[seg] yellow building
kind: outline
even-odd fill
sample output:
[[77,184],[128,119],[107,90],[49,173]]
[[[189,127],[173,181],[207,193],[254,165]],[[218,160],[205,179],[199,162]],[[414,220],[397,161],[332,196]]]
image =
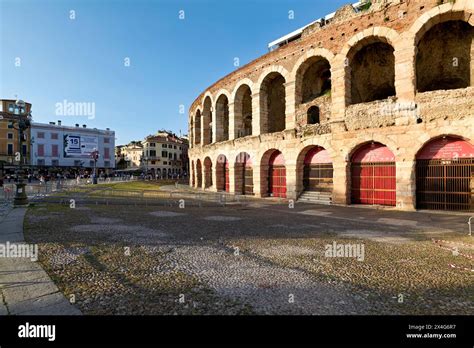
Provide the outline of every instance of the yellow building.
[[[21,116],[26,117],[31,111],[31,103],[25,103],[25,107],[21,108],[16,105],[15,100],[5,99],[0,100],[0,176],[6,173],[13,173],[15,167],[18,163],[15,159],[15,153],[19,152],[18,129],[14,129],[18,127],[18,120]],[[30,156],[30,145],[31,141],[30,132],[30,128],[25,132],[21,153],[21,159],[23,164],[28,165]]]

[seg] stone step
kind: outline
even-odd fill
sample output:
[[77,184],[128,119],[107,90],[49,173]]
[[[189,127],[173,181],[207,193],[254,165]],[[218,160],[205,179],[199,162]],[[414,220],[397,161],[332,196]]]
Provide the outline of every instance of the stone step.
[[300,199],[299,198],[298,203],[305,203],[316,204],[327,205],[331,205],[331,201],[314,200],[304,199]]
[[328,195],[314,194],[303,194],[299,197],[302,198],[307,198],[324,199],[331,199],[332,197],[332,195]]
[[309,203],[319,204],[323,204],[327,205],[331,204],[332,198],[332,194],[329,192],[307,191],[304,191],[300,196],[298,200],[298,202]]

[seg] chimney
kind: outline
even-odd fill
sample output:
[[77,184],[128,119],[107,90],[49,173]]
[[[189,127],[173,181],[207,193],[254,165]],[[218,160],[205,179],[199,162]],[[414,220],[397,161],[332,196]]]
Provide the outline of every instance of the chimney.
[[50,125],[55,125],[55,122],[49,122]]
[[88,127],[84,124],[81,126],[84,128]]
[[61,126],[61,120],[58,120],[57,122],[58,126]]
[[75,124],[75,127],[79,127],[79,124]]

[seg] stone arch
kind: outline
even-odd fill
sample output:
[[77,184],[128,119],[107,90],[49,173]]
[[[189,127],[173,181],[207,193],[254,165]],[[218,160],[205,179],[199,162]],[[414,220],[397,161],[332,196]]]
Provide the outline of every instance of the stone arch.
[[216,187],[217,191],[222,191],[229,192],[230,188],[229,173],[229,161],[227,156],[223,154],[221,154],[217,156],[215,163],[216,163],[215,167],[216,173]]
[[416,209],[423,209],[457,211],[474,211],[474,192],[472,189],[474,186],[474,145],[467,139],[461,136],[443,134],[443,135],[432,137],[427,141],[417,150],[415,157],[415,175]]
[[254,195],[253,184],[253,163],[251,155],[247,152],[241,152],[235,156],[234,171],[234,177],[235,193],[239,194],[248,195]]
[[399,148],[398,144],[387,137],[382,135],[380,136],[374,135],[368,139],[354,139],[351,146],[348,147],[349,151],[347,152],[345,157],[346,161],[350,162],[351,158],[360,148],[373,143],[379,143],[384,145],[395,155],[396,159],[399,157]]
[[474,17],[471,16],[474,14],[474,3],[470,0],[458,0],[454,3],[448,3],[435,7],[428,11],[418,18],[417,18],[408,31],[411,34],[409,40],[413,40],[413,45],[417,45],[424,34],[434,26],[439,23],[452,20],[459,20],[467,22],[473,26],[474,26]]
[[[286,197],[286,168],[283,153],[279,150],[275,148],[270,148],[263,153],[260,160],[260,191],[262,196],[274,196],[284,198]],[[276,166],[275,160],[280,154],[283,159],[283,164],[279,163]]]
[[[349,40],[341,51],[344,67],[345,100],[347,105],[383,99],[396,94],[395,87],[395,52],[400,36],[395,30],[384,27],[375,27],[367,29],[360,33],[355,35]],[[366,68],[367,65],[370,65],[370,69]]]
[[201,143],[201,134],[202,124],[201,126],[202,120],[201,111],[198,107],[194,115],[194,133],[193,131],[194,137],[194,144],[196,145]]
[[191,160],[191,187],[195,187],[196,183],[196,178],[195,167],[194,160]]
[[202,160],[198,159],[196,161],[196,184],[198,188],[202,188],[202,166],[201,161]]
[[244,83],[240,83],[234,94],[233,93],[234,99],[234,138],[237,138],[245,136],[252,135],[252,120],[253,116],[252,103],[252,94],[251,85]]
[[[323,192],[327,193],[326,197],[330,197],[332,195],[333,181],[333,159],[330,152],[325,148],[323,146],[311,144],[312,145],[307,145],[300,150],[296,159],[296,191],[298,195],[303,190]],[[307,163],[307,159],[311,160]]]
[[[327,104],[326,108],[330,109],[332,84],[331,77],[331,72],[334,55],[328,50],[320,48],[311,49],[301,56],[294,65],[290,75],[290,81],[295,81],[295,93],[294,97],[295,103],[296,121],[301,124],[308,124],[306,116],[309,108],[315,105],[321,108],[321,104]],[[328,97],[325,98],[319,98],[324,95]]]
[[417,45],[417,50],[415,67],[416,77],[416,87],[418,92],[464,88],[468,87],[473,84],[474,73],[472,72],[474,51],[474,27],[467,22],[460,20],[454,20],[450,19],[434,25],[419,38]]
[[215,141],[217,142],[229,140],[229,100],[228,93],[223,93],[218,96],[216,101],[215,112],[215,120],[216,124],[215,133]]
[[259,85],[260,87],[259,91],[260,103],[260,134],[270,133],[282,131],[285,129],[286,124],[286,96],[285,85],[287,80],[285,78],[279,71],[272,71],[267,74]]
[[208,155],[204,160],[204,188],[209,188],[213,186],[213,167],[211,158]]
[[210,96],[206,96],[204,100],[203,106],[203,110],[201,118],[202,138],[202,145],[210,145],[213,141],[213,134],[212,130],[213,126],[213,106],[212,99]]
[[356,146],[351,155],[350,160],[350,180],[347,181],[350,185],[351,199],[351,204],[381,205],[396,206],[397,190],[396,184],[397,180],[396,173],[396,158],[395,154],[387,145],[377,142],[365,142]]

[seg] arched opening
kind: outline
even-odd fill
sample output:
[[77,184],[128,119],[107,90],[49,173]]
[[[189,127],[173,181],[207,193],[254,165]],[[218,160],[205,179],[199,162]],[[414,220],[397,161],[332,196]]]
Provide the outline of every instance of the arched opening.
[[[196,170],[194,162],[194,161],[195,160],[191,161],[191,186],[194,187],[195,187],[196,182],[195,177],[196,179],[196,174],[195,170]],[[160,172],[160,169],[158,169],[157,174],[158,176]]]
[[204,188],[208,188],[212,186],[213,185],[212,178],[212,162],[210,158],[208,157],[206,157],[204,161]]
[[262,193],[266,193],[268,196],[273,197],[286,198],[286,170],[284,156],[280,151],[274,149],[266,152],[262,159],[261,171],[262,179],[268,178],[267,183],[267,187],[263,187]]
[[203,145],[207,145],[211,143],[213,141],[212,126],[213,119],[212,110],[212,103],[210,98],[209,96],[205,99],[204,103],[204,107],[202,115],[203,140]]
[[254,195],[253,186],[253,170],[252,161],[249,154],[245,152],[241,152],[236,158],[235,163],[235,191],[237,194],[248,195]]
[[195,115],[194,130],[194,138],[195,144],[200,144],[201,142],[201,114],[200,110],[197,110]]
[[190,132],[190,146],[193,147],[195,143],[194,136],[194,124],[193,117],[191,117],[190,122],[189,128]]
[[229,139],[229,104],[227,96],[222,94],[217,100],[216,105],[216,140],[217,142],[221,141],[225,141]]
[[218,191],[223,191],[228,192],[230,191],[229,172],[229,163],[225,155],[219,155],[217,159],[216,168],[216,186]]
[[460,20],[444,22],[436,25],[426,32],[418,43],[417,47],[416,66],[417,90],[419,92],[465,88],[472,84],[471,77],[471,61],[474,50],[473,45],[474,28],[468,23]]
[[319,124],[320,122],[320,110],[318,106],[312,106],[308,109],[307,114],[307,124]]
[[395,157],[392,151],[384,145],[379,143],[370,143],[360,147],[351,157],[351,202],[354,204],[377,205],[396,206],[396,172]]
[[300,198],[304,200],[330,203],[333,189],[333,169],[332,160],[327,150],[319,146],[310,146],[303,150],[298,157],[297,164],[297,168],[298,180],[300,181],[299,190],[303,190],[303,194]]
[[350,52],[348,57],[350,66],[351,76],[350,83],[347,85],[350,86],[351,104],[355,104],[368,102],[385,99],[396,94],[395,89],[395,63],[394,50],[392,46],[386,42],[378,41],[378,42],[361,45],[362,47],[354,52]]
[[260,119],[261,134],[268,133],[279,132],[285,130],[285,85],[285,78],[280,74],[276,72],[272,72],[266,76],[261,85],[260,92],[260,110],[261,114]]
[[235,134],[235,138],[243,137],[245,136],[252,135],[252,103],[251,90],[249,86],[244,84],[238,88],[236,93],[234,102]]
[[330,94],[331,90],[331,68],[328,60],[322,57],[311,57],[304,62],[298,69],[296,76],[296,86],[295,84],[296,91],[295,95],[296,99],[296,105],[309,102],[322,95]]
[[444,136],[432,140],[423,146],[416,156],[416,205],[418,209],[424,209],[458,211],[474,211],[474,146],[470,143],[459,137],[449,136]]

